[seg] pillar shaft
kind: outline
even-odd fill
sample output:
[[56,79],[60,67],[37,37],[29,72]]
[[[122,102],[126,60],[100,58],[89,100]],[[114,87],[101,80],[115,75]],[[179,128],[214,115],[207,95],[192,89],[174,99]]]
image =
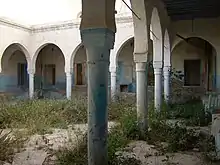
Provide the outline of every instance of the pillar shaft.
[[29,76],[29,98],[32,99],[34,98],[34,72],[28,72]]
[[154,68],[155,81],[155,85],[154,98],[154,102],[155,108],[156,110],[160,110],[161,109],[162,97],[162,82],[161,84],[162,80],[162,68]]
[[113,102],[116,98],[117,94],[117,75],[116,70],[118,69],[114,68],[115,69],[111,69],[110,73],[111,71],[111,98]]
[[71,72],[67,72],[66,75],[66,96],[68,100],[71,100],[72,94],[72,73]]
[[107,145],[108,123],[108,117],[107,119],[108,114],[107,110],[108,94],[108,79],[109,63],[110,51],[113,47],[115,34],[114,32],[108,29],[104,28],[99,28],[95,29],[89,29],[81,30],[82,41],[87,51],[88,80],[88,159],[89,165],[107,165],[108,160],[107,157]]
[[163,69],[164,77],[164,98],[166,103],[168,104],[170,100],[170,67],[169,66],[165,66]]
[[136,70],[137,92],[136,90],[137,95],[136,100],[137,98],[137,115],[138,123],[140,130],[143,136],[146,133],[148,125],[147,120],[147,116],[148,110],[147,112],[148,106],[148,102],[147,98],[148,88],[146,73],[146,62],[139,62],[137,63],[136,64]]

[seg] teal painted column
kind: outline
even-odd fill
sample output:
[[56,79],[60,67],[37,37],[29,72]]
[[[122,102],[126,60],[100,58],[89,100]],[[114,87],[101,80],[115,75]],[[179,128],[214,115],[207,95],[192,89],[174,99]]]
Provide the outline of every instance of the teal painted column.
[[109,65],[110,51],[113,47],[115,38],[115,33],[109,29],[103,28],[96,28],[92,29],[87,29],[81,30],[81,34],[82,42],[86,49],[87,55],[88,79],[88,159],[89,165],[108,165],[107,152],[107,145],[108,123],[108,117],[107,119],[108,114],[107,110],[108,96],[108,77]]

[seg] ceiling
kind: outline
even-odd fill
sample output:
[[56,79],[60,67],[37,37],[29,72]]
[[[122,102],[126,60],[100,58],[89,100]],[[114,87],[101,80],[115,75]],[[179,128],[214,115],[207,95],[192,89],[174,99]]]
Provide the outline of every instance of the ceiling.
[[220,15],[220,0],[163,0],[165,3],[168,13],[172,20],[182,20],[198,18],[212,18],[219,17]]

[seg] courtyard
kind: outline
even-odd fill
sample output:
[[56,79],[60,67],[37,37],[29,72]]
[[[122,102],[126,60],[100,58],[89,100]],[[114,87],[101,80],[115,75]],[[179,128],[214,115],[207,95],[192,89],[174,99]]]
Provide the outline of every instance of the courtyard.
[[174,0],[73,0],[40,0],[31,2],[27,0],[6,0],[0,6],[0,144],[0,164],[7,165],[134,165],[203,165],[220,164],[220,138],[219,134],[220,122],[220,99],[219,95],[220,83],[219,54],[220,50],[219,39],[220,2],[214,0],[204,1]]
[[[117,102],[109,102],[108,109],[109,130],[108,149],[109,164],[116,165],[122,164],[127,165],[163,165],[173,164],[186,165],[195,165],[202,164],[206,165],[219,163],[215,147],[215,142],[214,138],[211,134],[211,114],[206,114],[203,102],[195,97],[189,97],[193,94],[177,88],[173,90],[172,94],[176,99],[177,95],[182,98],[174,101],[170,106],[164,105],[159,113],[153,108],[153,96],[149,102],[149,109],[148,113],[149,129],[143,138],[140,134],[136,120],[136,113],[135,94],[123,93],[119,96]],[[1,164],[8,165],[79,165],[87,165],[87,142],[86,138],[87,132],[87,94],[80,91],[74,91],[75,95],[71,100],[62,99],[18,100],[16,102],[14,98],[6,97],[1,97],[0,126],[1,130],[1,147],[0,158]]]

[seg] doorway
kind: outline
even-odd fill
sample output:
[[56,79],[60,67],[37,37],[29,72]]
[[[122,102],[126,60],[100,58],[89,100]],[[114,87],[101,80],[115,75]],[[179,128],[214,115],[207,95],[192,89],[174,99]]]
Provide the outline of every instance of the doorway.
[[201,84],[201,60],[199,59],[197,60],[184,60],[184,85],[187,86],[200,86]]
[[46,64],[44,68],[44,80],[45,78],[44,84],[48,86],[52,86],[55,85],[56,82],[55,71],[56,73],[55,64]]
[[83,85],[83,72],[82,74],[83,70],[83,67],[81,63],[77,63],[79,64],[76,64],[76,70],[77,76],[76,81],[76,85]]
[[27,86],[28,84],[28,77],[27,68],[27,64],[25,63],[18,63],[17,66],[17,84],[19,87],[23,86]]

